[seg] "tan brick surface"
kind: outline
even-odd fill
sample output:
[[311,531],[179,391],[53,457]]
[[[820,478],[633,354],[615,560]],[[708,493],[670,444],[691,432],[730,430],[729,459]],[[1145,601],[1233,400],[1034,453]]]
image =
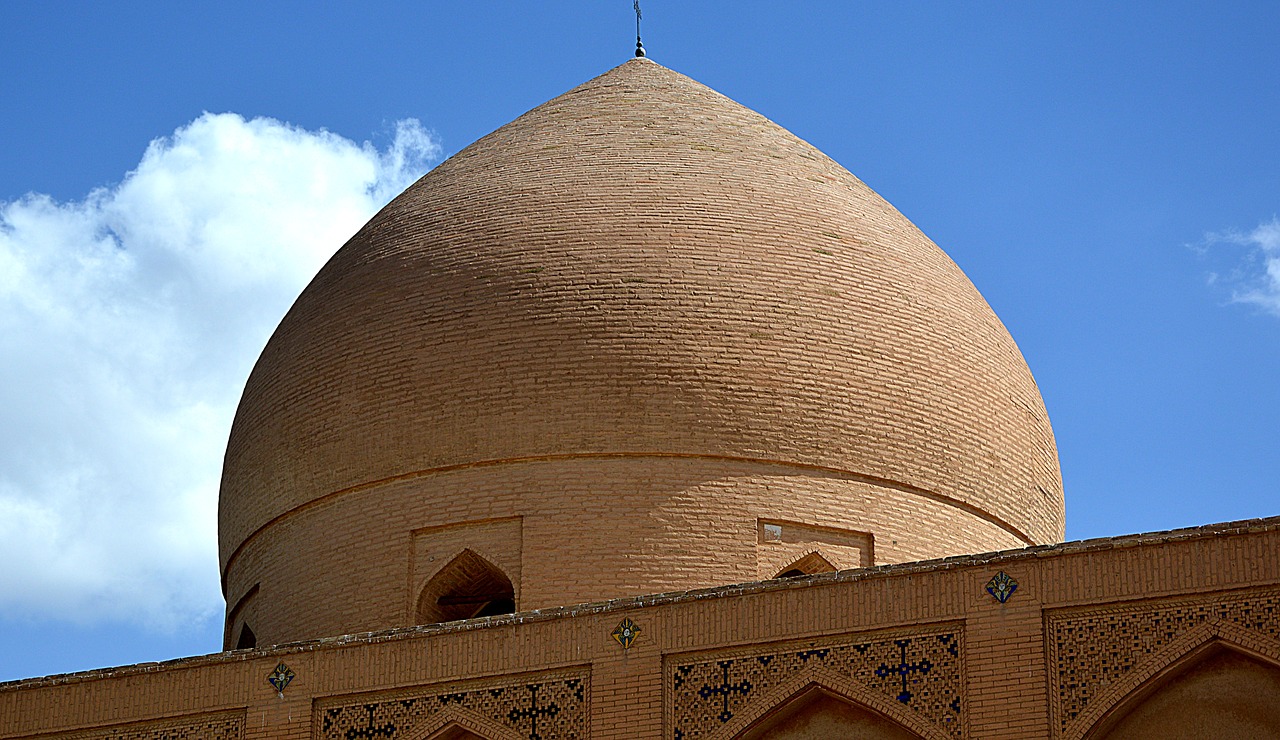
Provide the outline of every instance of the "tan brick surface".
[[[275,610],[258,636],[270,642],[403,624],[385,610],[409,602],[405,541],[412,530],[523,516],[521,608],[745,581],[757,575],[750,519],[786,508],[798,522],[870,532],[881,563],[1056,541],[1063,535],[1061,486],[1052,433],[1036,386],[1009,334],[959,269],[904,217],[838,164],[771,122],[684,76],[636,59],[538,108],[450,158],[386,207],[327,264],[284,319],[249,380],[228,446],[219,514],[226,596],[232,604],[256,582]],[[360,573],[361,601],[344,597],[352,578],[326,581],[315,574]],[[597,476],[602,462],[616,458],[619,466]]]
[[[158,737],[335,738],[374,726],[386,740],[416,740],[459,717],[486,737],[530,737],[531,688],[562,712],[541,727],[560,729],[542,737],[672,738],[678,726],[699,737],[768,713],[798,681],[823,681],[929,738],[1077,738],[1085,729],[1071,724],[1072,715],[1095,720],[1123,698],[1112,689],[1139,683],[1208,639],[1227,639],[1280,666],[1280,517],[1149,536],[1119,538],[819,575],[792,581],[774,581],[303,643],[283,647],[0,684],[0,737],[144,738]],[[1020,586],[1004,605],[992,598],[983,587],[1000,570],[1014,576]],[[912,665],[928,658],[937,669],[908,671],[909,700],[899,701],[898,649]],[[282,661],[297,673],[282,699],[266,682],[266,676]],[[626,617],[642,630],[628,651],[608,635]],[[722,669],[741,690],[717,695]],[[1089,624],[1112,626],[1091,635]],[[674,680],[683,665],[686,685]]]

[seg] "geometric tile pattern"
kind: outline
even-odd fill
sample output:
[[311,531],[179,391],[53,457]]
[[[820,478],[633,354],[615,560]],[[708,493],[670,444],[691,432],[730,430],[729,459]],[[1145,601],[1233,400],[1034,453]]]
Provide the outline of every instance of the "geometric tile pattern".
[[468,681],[360,698],[340,697],[325,701],[317,707],[320,729],[318,737],[327,740],[367,740],[404,738],[438,714],[454,706],[509,728],[522,737],[538,740],[587,738],[588,734],[588,671],[577,669]]
[[667,668],[666,688],[672,713],[673,739],[678,740],[706,737],[725,725],[756,696],[767,695],[773,688],[784,684],[793,676],[811,666],[850,679],[899,703],[955,737],[962,737],[961,700],[963,682],[961,632],[954,624],[934,631],[919,630],[869,633],[830,640],[761,646],[700,656],[696,662],[673,661]]
[[230,712],[186,716],[150,722],[143,722],[69,733],[38,736],[42,740],[238,740],[243,737],[244,725],[244,710],[235,710]]
[[1101,608],[1083,607],[1051,612],[1046,615],[1046,637],[1049,643],[1050,667],[1059,730],[1064,729],[1085,710],[1091,698],[1099,695],[1149,655],[1156,652],[1185,632],[1207,621],[1219,619],[1237,624],[1280,639],[1280,591],[1269,589],[1200,598],[1178,598]]
[[640,629],[629,617],[623,620],[613,631],[611,635],[624,649],[628,649],[638,636]]
[[1013,593],[1018,587],[1018,583],[1010,576],[1001,570],[986,584],[986,590],[1000,603],[1006,603]]
[[272,673],[268,675],[267,680],[276,690],[282,696],[284,691],[296,674],[283,663],[279,663]]

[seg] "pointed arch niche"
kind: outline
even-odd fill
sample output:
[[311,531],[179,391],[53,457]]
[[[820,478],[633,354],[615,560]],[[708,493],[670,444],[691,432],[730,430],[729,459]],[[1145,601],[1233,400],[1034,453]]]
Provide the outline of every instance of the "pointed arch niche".
[[728,723],[710,736],[709,740],[829,740],[833,738],[856,740],[950,740],[951,736],[935,727],[901,704],[846,678],[822,669],[808,668],[753,702]]
[[1234,625],[1203,625],[1198,645],[1171,660],[1167,658],[1151,669],[1146,680],[1123,695],[1081,736],[1087,740],[1141,740],[1176,737],[1182,740],[1208,740],[1216,738],[1247,738],[1280,737],[1280,647],[1265,637]]
[[480,735],[474,733],[463,727],[456,725],[452,725],[439,732],[430,736],[427,740],[487,740]]
[[505,728],[472,712],[454,707],[449,707],[434,716],[424,725],[406,734],[406,740],[518,740],[517,735]]
[[817,551],[809,553],[786,566],[778,573],[772,577],[776,578],[789,578],[828,572],[833,572],[838,569]]
[[841,696],[817,686],[812,686],[798,694],[742,732],[735,736],[735,740],[823,740],[833,738],[849,738],[859,740],[919,740],[920,736],[883,715],[853,703]]
[[497,567],[470,549],[464,549],[429,580],[419,596],[417,607],[417,620],[420,625],[512,613],[516,610],[513,582]]
[[257,647],[257,639],[253,630],[250,626],[250,622],[256,621],[256,598],[261,584],[255,583],[236,603],[234,607],[229,610],[224,627],[223,650],[240,649],[249,649]]

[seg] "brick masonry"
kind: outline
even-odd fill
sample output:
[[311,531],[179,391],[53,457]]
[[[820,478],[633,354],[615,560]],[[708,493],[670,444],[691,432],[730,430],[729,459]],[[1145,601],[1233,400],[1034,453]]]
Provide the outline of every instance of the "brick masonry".
[[[1062,490],[1053,437],[1039,392],[1012,338],[958,267],[903,216],[845,169],[776,124],[682,75],[640,58],[625,64],[527,113],[438,166],[384,209],[326,264],[283,320],[248,381],[228,446],[220,507],[220,541],[226,599],[233,606],[256,584],[277,611],[257,617],[256,634],[268,643],[406,625],[407,539],[412,531],[522,517],[520,609],[754,580],[760,576],[755,519],[782,516],[799,524],[870,533],[878,565],[1058,541],[1063,533]],[[352,588],[370,598],[342,598]]]
[[[300,643],[285,646],[0,684],[0,738],[380,738],[416,740],[451,727],[494,738],[571,737],[626,738],[729,737],[805,686],[817,683],[889,717],[923,738],[1080,738],[1076,717],[1098,718],[1171,662],[1211,641],[1223,641],[1280,662],[1280,623],[1275,606],[1280,588],[1280,517],[1150,535],[1081,542],[677,593]],[[1019,585],[1003,604],[986,592],[986,583],[1000,571],[1011,575]],[[280,697],[266,678],[282,662],[297,674]],[[641,629],[627,650],[609,635],[627,617]]]

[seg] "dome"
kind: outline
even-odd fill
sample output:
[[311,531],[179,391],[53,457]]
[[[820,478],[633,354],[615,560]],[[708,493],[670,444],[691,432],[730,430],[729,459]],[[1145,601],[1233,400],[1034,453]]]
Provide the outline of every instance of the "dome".
[[220,549],[231,632],[252,613],[254,633],[279,641],[415,623],[424,586],[461,558],[509,586],[522,609],[773,577],[794,560],[845,568],[1058,541],[1063,535],[1063,504],[1055,444],[1040,394],[1013,339],[959,268],[909,221],[848,171],[775,123],[649,59],[634,59],[525,114],[439,165],[384,208],[331,259],[296,301],[263,352],[244,390],[226,453],[220,501]]

